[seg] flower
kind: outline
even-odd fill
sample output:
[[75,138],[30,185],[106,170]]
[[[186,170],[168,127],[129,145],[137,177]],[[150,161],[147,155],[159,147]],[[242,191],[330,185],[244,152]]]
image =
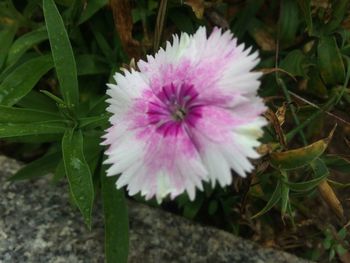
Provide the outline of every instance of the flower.
[[186,191],[192,201],[195,197],[196,188],[203,190],[203,181],[210,181],[214,186],[216,181],[223,187],[232,183],[231,169],[244,178],[253,168],[249,158],[259,158],[255,148],[260,145],[258,139],[262,134],[262,127],[267,123],[260,115],[266,110],[263,101],[257,95],[261,73],[251,71],[259,61],[257,52],[251,53],[251,49],[244,50],[244,44],[239,45],[230,31],[223,32],[216,27],[208,38],[205,27],[200,27],[193,36],[183,32],[180,37],[174,34],[172,44],[167,41],[165,49],[161,49],[153,56],[147,56],[147,61],[140,60],[137,64],[139,70],[124,70],[124,74],[116,73],[114,77],[117,84],[108,84],[109,106],[107,110],[113,114],[110,120],[111,126],[104,136],[104,144],[110,146],[106,151],[107,158],[106,163],[112,164],[106,174],[110,176],[120,174],[116,184],[118,189],[126,185],[130,196],[140,192],[147,200],[155,196],[159,203],[169,194],[172,199]]

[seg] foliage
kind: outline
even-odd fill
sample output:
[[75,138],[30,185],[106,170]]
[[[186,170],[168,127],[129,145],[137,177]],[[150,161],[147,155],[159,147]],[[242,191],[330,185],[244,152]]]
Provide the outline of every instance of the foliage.
[[[14,155],[19,159],[30,156],[31,162],[9,179],[13,181],[45,176],[50,172],[54,173],[53,182],[67,179],[73,203],[80,211],[89,229],[91,225],[93,205],[101,194],[104,209],[106,236],[106,262],[126,262],[128,246],[128,225],[125,192],[115,189],[113,179],[105,177],[105,167],[102,163],[104,149],[100,145],[100,139],[109,121],[105,109],[105,83],[113,81],[111,77],[120,67],[133,67],[133,59],[139,59],[152,52],[175,32],[185,31],[191,33],[200,25],[217,26],[232,30],[239,40],[260,50],[261,60],[258,70],[263,72],[261,92],[270,108],[265,115],[269,122],[259,150],[263,156],[256,164],[256,171],[247,179],[235,178],[233,187],[222,189],[205,185],[205,192],[198,192],[196,200],[191,203],[185,194],[173,201],[168,201],[163,207],[186,217],[217,226],[246,237],[252,237],[261,242],[271,239],[279,247],[288,249],[278,238],[280,229],[273,223],[278,221],[294,235],[298,232],[298,225],[303,220],[319,218],[309,212],[316,207],[319,195],[338,218],[329,217],[327,223],[314,225],[317,231],[308,230],[313,243],[322,242],[330,260],[339,259],[348,252],[347,227],[342,205],[333,187],[346,186],[329,177],[337,173],[350,173],[349,157],[341,154],[350,152],[347,147],[330,147],[343,141],[338,138],[349,134],[348,110],[350,106],[349,79],[350,75],[350,20],[348,0],[331,1],[275,0],[217,1],[143,0],[137,1],[113,0],[109,3],[105,0],[37,0],[17,1],[3,0],[0,4],[0,136],[9,145],[19,145]],[[323,254],[311,254],[303,242],[292,250],[311,259],[321,259]],[[270,237],[264,236],[256,227],[260,224],[271,233]],[[340,231],[328,232],[331,224]],[[276,217],[276,209],[281,215],[282,221]],[[137,195],[136,200],[145,202]],[[149,205],[157,205],[152,200]]]

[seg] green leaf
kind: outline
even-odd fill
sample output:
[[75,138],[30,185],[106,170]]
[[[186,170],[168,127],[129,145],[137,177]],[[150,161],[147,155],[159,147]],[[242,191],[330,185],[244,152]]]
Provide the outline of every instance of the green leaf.
[[344,82],[345,76],[345,70],[343,61],[338,47],[336,41],[334,37],[325,36],[320,39],[317,49],[318,59],[318,64],[321,76],[326,84],[330,85],[341,84]]
[[349,0],[339,0],[332,4],[332,18],[325,26],[325,30],[327,33],[331,33],[339,27],[341,22],[342,22],[346,13],[348,9]]
[[0,71],[1,69],[5,63],[8,53],[8,51],[11,45],[17,31],[17,25],[13,24],[13,25],[6,27],[2,30],[0,30]]
[[51,49],[55,67],[57,75],[60,85],[60,89],[63,97],[65,101],[69,107],[74,107],[78,105],[79,99],[79,93],[77,75],[76,63],[74,57],[73,51],[61,16],[53,0],[43,0],[43,8]]
[[44,122],[22,123],[11,123],[1,124],[0,127],[0,138],[4,138],[15,137],[30,135],[56,134],[64,133],[64,131],[66,127],[66,123],[62,121],[42,121]]
[[324,163],[321,159],[315,159],[311,164],[311,168],[312,166],[315,176],[315,178],[307,181],[295,183],[287,182],[287,184],[292,191],[299,192],[305,192],[310,191],[316,187],[324,180],[329,176],[329,172],[326,165]]
[[269,211],[272,208],[276,205],[281,198],[282,188],[282,181],[280,180],[278,180],[276,187],[274,191],[266,205],[263,209],[253,216],[250,218],[253,219],[262,215]]
[[62,149],[65,172],[67,176],[72,196],[75,203],[81,212],[84,218],[85,222],[89,229],[91,229],[91,216],[94,197],[94,189],[92,180],[92,176],[90,171],[88,163],[86,162],[83,150],[84,149],[82,132],[80,130],[76,131],[72,129],[68,129],[65,133],[62,140]]
[[118,190],[115,185],[116,177],[106,177],[105,166],[102,166],[101,177],[102,196],[105,228],[105,254],[107,263],[111,263],[118,262],[123,263],[128,261],[129,239],[129,227],[127,205],[123,189]]
[[109,0],[90,0],[86,2],[86,6],[84,9],[84,10],[81,15],[79,22],[79,24],[83,23],[86,21],[95,14],[98,10],[107,5],[108,1]]
[[197,196],[197,197],[193,202],[189,202],[185,204],[183,212],[183,214],[186,218],[193,219],[198,213],[203,204],[204,200],[203,196]]
[[171,9],[168,13],[168,17],[175,26],[181,31],[183,31],[189,33],[194,33],[194,27],[193,23],[191,19],[188,15],[184,13],[179,10],[173,9]]
[[11,106],[18,102],[21,98],[28,94],[45,73],[47,73],[53,66],[52,59],[50,55],[42,56],[30,60],[26,62],[21,65],[8,75],[0,85],[0,104],[8,106]]
[[328,92],[327,88],[321,78],[317,69],[317,68],[314,67],[309,69],[308,73],[307,86],[305,91],[313,95],[323,99],[327,99],[328,97]]
[[63,120],[59,115],[52,113],[36,110],[32,109],[14,108],[15,107],[1,106],[0,104],[0,123],[28,123],[46,121],[58,121]]
[[246,1],[246,5],[243,10],[238,13],[237,19],[231,28],[231,29],[235,34],[235,36],[240,40],[248,29],[252,21],[252,17],[254,17],[256,13],[257,13],[264,2],[265,1],[259,0],[248,0],[250,1]]
[[[283,181],[281,188],[281,213],[282,217],[284,216],[287,210],[287,208],[289,204],[289,194],[290,190],[289,185],[284,182]],[[286,182],[288,179],[287,174],[285,171],[281,171],[281,174]]]
[[79,75],[84,75],[103,74],[108,74],[110,69],[109,68],[106,63],[104,59],[95,55],[91,55],[85,54],[87,55],[82,55],[78,56],[76,60],[78,72],[76,73]]
[[306,56],[298,49],[292,51],[288,53],[286,57],[281,61],[280,66],[283,69],[294,76],[306,76],[305,72]]
[[56,105],[53,101],[43,94],[37,91],[33,90],[32,90],[17,103],[18,106],[26,108],[30,108],[42,111],[53,112],[57,112],[58,110],[57,106]]
[[311,13],[311,0],[297,0],[297,1],[302,12],[304,17],[305,22],[306,22],[308,33],[310,36],[313,35],[313,23]]
[[8,179],[11,181],[15,181],[40,177],[47,175],[49,173],[53,172],[55,168],[58,164],[61,159],[61,153],[56,151],[56,152],[51,153],[44,156],[30,163],[24,167],[22,168],[11,177]]
[[350,171],[350,162],[349,160],[337,155],[327,155],[322,158],[325,163],[329,168],[342,173],[349,173]]
[[40,28],[40,29],[33,31],[23,35],[20,37],[14,42],[9,50],[7,59],[6,64],[7,62],[7,66],[11,65],[18,61],[18,60],[27,50],[31,48],[35,45],[47,39],[49,37],[45,28]]
[[280,39],[286,43],[292,44],[295,40],[296,34],[299,24],[299,18],[300,16],[297,2],[294,0],[282,0],[281,3],[281,7],[280,22],[279,20],[280,26]]

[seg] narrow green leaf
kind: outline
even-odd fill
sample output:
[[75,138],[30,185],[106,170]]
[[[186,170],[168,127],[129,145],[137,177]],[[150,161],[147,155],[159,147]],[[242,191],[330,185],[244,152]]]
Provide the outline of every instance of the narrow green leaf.
[[56,152],[51,153],[44,156],[30,163],[22,168],[11,177],[8,179],[11,181],[15,181],[35,178],[44,176],[53,171],[58,164],[61,158],[61,153],[56,151]]
[[56,113],[58,110],[56,104],[46,96],[38,91],[32,90],[17,103],[18,106],[25,108],[30,108],[41,111],[52,112]]
[[183,213],[184,217],[191,219],[194,219],[195,217],[198,213],[203,204],[204,200],[203,196],[199,196],[192,202],[187,202],[184,207]]
[[53,113],[51,113],[32,109],[17,108],[5,106],[0,106],[0,123],[28,123],[44,121],[58,121],[63,119],[58,115]]
[[65,172],[67,176],[70,187],[70,190],[75,203],[81,212],[84,218],[85,222],[89,229],[91,229],[91,216],[94,197],[94,190],[91,172],[88,163],[86,162],[83,150],[84,147],[83,142],[83,136],[81,130],[75,131],[70,129],[65,132],[62,141],[62,149]]
[[91,117],[81,118],[77,121],[79,121],[79,127],[82,128],[94,128],[100,126],[106,126],[104,125],[108,124],[108,120],[110,117],[110,115],[108,114],[102,114],[99,116],[95,116]]
[[117,262],[126,263],[128,258],[129,242],[129,229],[127,205],[123,189],[117,190],[115,185],[116,177],[107,177],[105,171],[105,166],[102,167],[101,178],[102,196],[104,216],[105,230],[105,247],[106,263],[112,263]]
[[281,190],[281,213],[282,217],[284,216],[287,210],[289,203],[289,195],[290,189],[288,185],[288,184],[285,183],[285,181],[288,181],[288,177],[286,171],[281,171],[281,174],[284,179],[282,183]]
[[109,0],[89,0],[89,1],[85,3],[87,4],[80,18],[79,23],[80,24],[85,22],[86,21],[95,14],[98,10],[107,5],[108,1]]
[[316,187],[324,180],[328,177],[329,173],[327,167],[321,159],[316,159],[311,163],[311,167],[313,168],[315,176],[316,177],[312,179],[307,181],[295,183],[287,182],[287,184],[292,191],[299,192],[305,192],[310,191]]
[[[322,158],[325,163],[329,168],[342,173],[349,173],[350,171],[350,160],[337,155],[327,155]],[[348,158],[350,158],[349,156]]]
[[50,43],[51,47],[52,54],[57,75],[60,85],[60,89],[63,97],[65,101],[69,106],[78,106],[79,97],[79,93],[77,75],[76,63],[74,57],[73,51],[61,16],[53,0],[44,0],[43,5],[44,15]]
[[52,179],[52,183],[54,184],[58,183],[61,179],[65,177],[66,173],[65,174],[65,169],[63,159],[61,159],[61,160],[56,167],[55,172],[54,170],[54,175]]
[[7,76],[4,80],[0,85],[0,104],[8,106],[11,106],[18,102],[21,98],[28,94],[44,74],[48,72],[53,66],[52,58],[49,54],[45,56],[41,56],[30,60],[24,63]]
[[13,25],[6,27],[2,30],[0,30],[0,71],[1,69],[5,63],[7,57],[8,51],[11,45],[16,33],[17,29],[17,25],[13,24]]
[[320,39],[317,49],[318,59],[318,64],[321,75],[325,83],[329,85],[342,84],[345,78],[345,70],[343,61],[338,47],[336,41],[334,37],[325,36]]
[[259,0],[248,0],[250,1],[246,1],[246,4],[243,10],[239,12],[239,14],[235,22],[231,28],[231,29],[235,34],[235,35],[238,39],[242,38],[245,33],[248,29],[252,21],[252,17],[254,17],[256,13],[257,13],[264,2],[265,1]]
[[11,65],[18,61],[18,60],[27,50],[31,48],[35,45],[47,39],[49,37],[45,28],[40,28],[40,29],[33,31],[23,35],[17,39],[16,40],[12,45],[9,50],[8,55],[6,62],[7,66]]
[[5,138],[23,136],[30,135],[53,134],[58,134],[63,133],[66,127],[66,123],[62,121],[44,121],[44,122],[22,123],[11,123],[1,124],[0,127],[0,138]]
[[339,27],[341,22],[343,21],[344,17],[345,16],[348,9],[349,0],[339,0],[332,4],[332,18],[325,26],[325,30],[327,33],[331,33]]
[[306,22],[308,33],[310,36],[313,35],[313,23],[311,13],[311,0],[297,0],[297,1],[302,12],[304,17],[305,22]]
[[276,205],[281,198],[282,184],[281,180],[278,180],[276,187],[274,191],[269,200],[264,208],[252,217],[250,218],[253,219],[262,215],[269,211],[272,208]]
[[79,75],[84,75],[103,74],[108,74],[110,69],[109,68],[105,62],[104,59],[99,57],[95,55],[91,55],[85,54],[87,55],[82,55],[78,56],[76,60],[78,72],[76,73]]
[[281,3],[281,11],[279,23],[280,25],[280,38],[283,42],[287,43],[292,44],[295,40],[296,33],[299,25],[299,18],[300,16],[297,2],[294,0],[282,0]]

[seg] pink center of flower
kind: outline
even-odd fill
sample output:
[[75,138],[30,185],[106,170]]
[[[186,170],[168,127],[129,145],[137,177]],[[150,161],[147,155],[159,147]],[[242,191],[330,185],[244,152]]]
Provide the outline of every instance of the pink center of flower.
[[182,125],[188,125],[194,127],[197,120],[202,116],[201,112],[202,104],[199,103],[198,98],[198,92],[194,89],[193,85],[183,84],[176,86],[172,83],[169,85],[163,86],[154,99],[149,102],[147,111],[149,123],[156,126],[156,130],[165,136],[170,135],[177,135]]

